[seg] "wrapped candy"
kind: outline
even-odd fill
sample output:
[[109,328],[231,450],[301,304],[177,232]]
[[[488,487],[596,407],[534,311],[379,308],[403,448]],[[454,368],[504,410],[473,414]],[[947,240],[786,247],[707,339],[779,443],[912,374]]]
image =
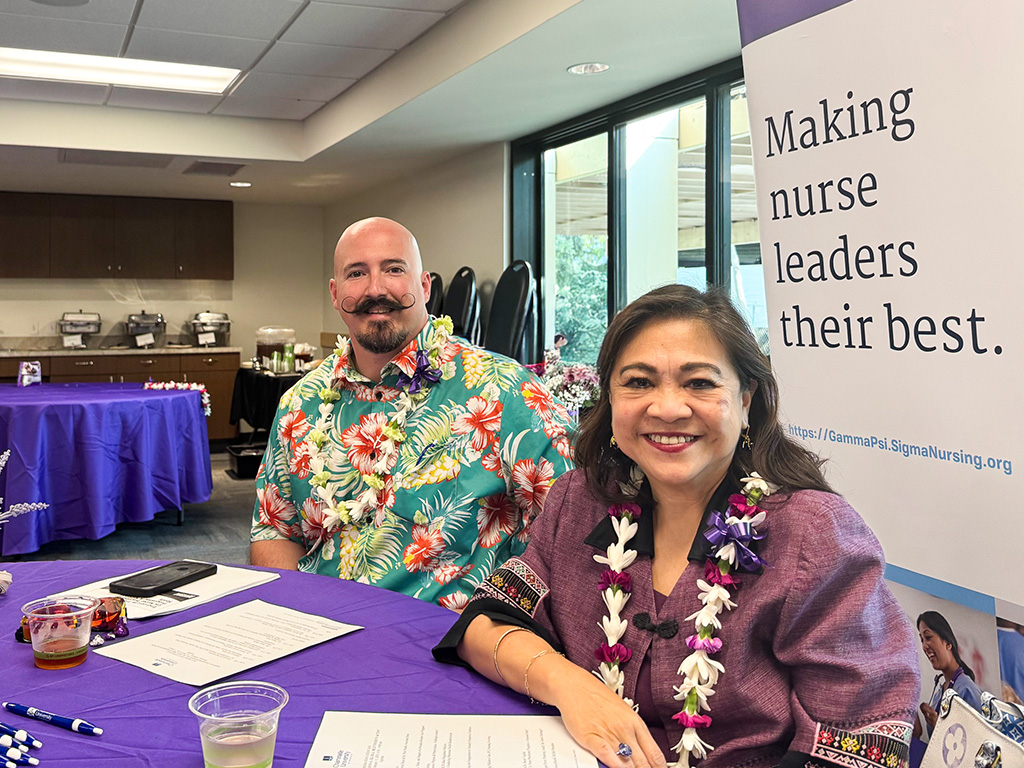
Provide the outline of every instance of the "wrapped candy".
[[13,576],[9,571],[0,570],[0,596],[4,595],[13,582]]

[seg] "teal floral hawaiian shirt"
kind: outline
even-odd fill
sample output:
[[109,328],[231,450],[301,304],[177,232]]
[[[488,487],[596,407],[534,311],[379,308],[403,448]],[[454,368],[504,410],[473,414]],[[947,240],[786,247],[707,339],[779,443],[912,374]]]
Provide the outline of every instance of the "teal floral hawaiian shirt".
[[572,467],[569,415],[536,377],[514,361],[475,347],[459,337],[449,337],[450,320],[432,318],[414,340],[383,369],[381,383],[372,382],[355,370],[348,341],[283,395],[257,479],[257,496],[251,540],[291,539],[308,553],[299,561],[299,570],[367,582],[459,610],[495,567],[525,549],[531,525],[555,479]]

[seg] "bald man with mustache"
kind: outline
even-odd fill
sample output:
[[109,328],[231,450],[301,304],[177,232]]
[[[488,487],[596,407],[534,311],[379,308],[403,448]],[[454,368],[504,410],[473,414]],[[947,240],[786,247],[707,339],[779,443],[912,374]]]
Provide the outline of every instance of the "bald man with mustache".
[[452,334],[451,319],[430,316],[425,307],[432,287],[411,231],[387,218],[370,218],[349,225],[337,243],[329,289],[333,305],[349,329],[336,350],[283,396],[258,475],[250,554],[252,564],[359,580],[460,610],[494,567],[525,550],[531,524],[556,477],[572,468],[568,413],[535,376],[514,361],[481,349]]

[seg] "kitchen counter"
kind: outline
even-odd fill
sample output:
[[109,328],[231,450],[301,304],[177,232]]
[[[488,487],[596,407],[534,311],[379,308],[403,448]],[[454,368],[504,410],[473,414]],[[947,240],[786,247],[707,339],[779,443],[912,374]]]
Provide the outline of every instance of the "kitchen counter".
[[98,356],[149,355],[213,354],[236,353],[241,354],[242,347],[189,347],[162,346],[150,348],[99,348],[77,349],[52,348],[44,349],[0,349],[0,359],[7,358],[17,358],[22,359],[36,357]]

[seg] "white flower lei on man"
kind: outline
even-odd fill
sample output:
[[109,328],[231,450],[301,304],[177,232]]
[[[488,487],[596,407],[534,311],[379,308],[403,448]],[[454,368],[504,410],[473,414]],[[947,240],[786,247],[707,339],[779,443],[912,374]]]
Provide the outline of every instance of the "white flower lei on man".
[[[433,333],[425,351],[425,358],[402,388],[401,393],[394,401],[396,408],[383,428],[377,448],[379,457],[369,473],[361,475],[362,490],[336,501],[339,484],[331,480],[332,470],[336,470],[343,464],[334,441],[329,438],[330,431],[335,428],[333,414],[335,402],[342,396],[336,389],[327,386],[320,390],[319,415],[309,435],[314,451],[310,461],[315,496],[325,504],[324,530],[327,534],[342,524],[361,524],[369,521],[371,510],[376,510],[375,520],[379,525],[387,508],[384,502],[389,492],[387,485],[391,468],[395,465],[400,447],[406,438],[405,426],[411,414],[427,397],[429,385],[440,377],[441,356],[453,331],[453,321],[446,316],[430,320]],[[346,340],[339,334],[337,354],[344,354]]]
[[[724,665],[708,656],[721,650],[723,639],[713,637],[714,630],[722,628],[718,615],[736,606],[727,587],[740,585],[730,573],[732,569],[755,571],[763,564],[747,545],[764,537],[755,530],[766,517],[756,504],[776,489],[754,472],[743,479],[743,496],[730,497],[730,514],[724,518],[715,511],[705,533],[714,548],[705,568],[705,579],[696,580],[703,608],[686,618],[693,621],[696,633],[685,640],[692,653],[684,658],[677,671],[683,678],[682,685],[673,686],[675,700],[683,702],[681,710],[672,717],[684,727],[682,736],[673,749],[680,757],[675,765],[689,768],[691,756],[701,760],[713,747],[698,736],[697,729],[710,726],[712,718],[699,712],[711,710],[708,700],[724,670]],[[630,660],[632,651],[620,643],[628,624],[620,615],[631,596],[631,579],[626,570],[636,559],[637,551],[626,547],[637,531],[640,508],[637,504],[612,505],[609,512],[617,539],[607,547],[606,555],[594,555],[594,560],[609,567],[601,577],[602,598],[609,612],[599,624],[605,635],[605,641],[595,653],[600,662],[594,674],[635,710],[637,706],[624,695],[624,674],[620,667]]]

